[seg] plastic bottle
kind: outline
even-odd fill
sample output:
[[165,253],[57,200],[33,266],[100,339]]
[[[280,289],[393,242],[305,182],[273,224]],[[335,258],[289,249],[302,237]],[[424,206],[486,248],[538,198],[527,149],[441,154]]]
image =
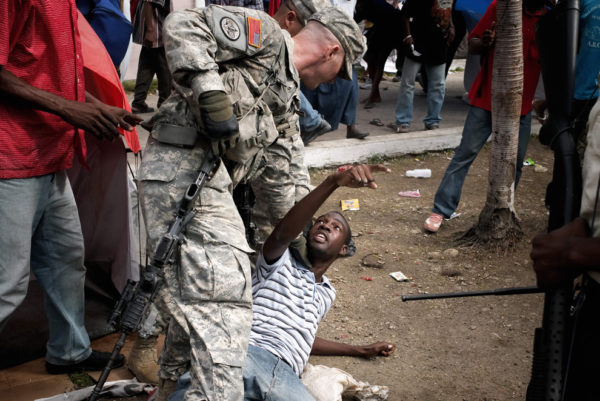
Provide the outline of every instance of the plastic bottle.
[[408,177],[427,178],[431,177],[431,169],[417,169],[413,170],[407,170],[406,172],[406,176]]

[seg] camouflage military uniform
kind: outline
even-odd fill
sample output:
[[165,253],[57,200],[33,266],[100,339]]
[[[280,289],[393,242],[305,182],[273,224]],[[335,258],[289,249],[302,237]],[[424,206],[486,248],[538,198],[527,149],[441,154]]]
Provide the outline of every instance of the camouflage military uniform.
[[256,202],[253,211],[253,219],[257,229],[257,242],[263,243],[275,226],[285,215],[294,204],[305,196],[311,189],[309,172],[304,162],[304,146],[299,133],[294,133],[291,137],[281,136],[272,145],[265,149],[265,155],[267,164],[262,174],[252,181],[252,187],[256,198]]
[[[298,116],[292,120],[284,121],[276,121],[281,135],[279,139],[265,150],[267,165],[263,173],[252,182],[252,187],[257,201],[253,210],[253,219],[257,229],[257,243],[263,243],[275,226],[285,215],[290,208],[312,190],[309,173],[304,161],[304,145],[299,133]],[[305,21],[314,13],[332,5],[328,0],[288,0]]]
[[158,240],[166,231],[179,202],[188,185],[195,180],[200,165],[209,149],[221,147],[200,135],[196,138],[173,136],[173,132],[187,134],[196,132],[197,126],[194,114],[194,100],[203,92],[217,90],[228,92],[239,121],[240,143],[221,158],[211,179],[206,182],[195,205],[197,213],[188,225],[175,263],[165,269],[165,284],[161,293],[161,301],[168,307],[171,317],[164,350],[161,359],[160,378],[173,380],[186,369],[191,369],[192,387],[186,394],[186,400],[239,400],[243,399],[242,366],[245,357],[252,314],[249,251],[242,222],[231,195],[233,186],[257,173],[263,156],[261,150],[279,136],[272,115],[282,119],[295,114],[298,106],[299,77],[292,61],[292,40],[267,14],[244,8],[212,6],[207,8],[171,13],[165,23],[165,48],[171,71],[179,91],[167,99],[157,114],[139,174],[142,208],[148,231],[148,250],[153,254]]

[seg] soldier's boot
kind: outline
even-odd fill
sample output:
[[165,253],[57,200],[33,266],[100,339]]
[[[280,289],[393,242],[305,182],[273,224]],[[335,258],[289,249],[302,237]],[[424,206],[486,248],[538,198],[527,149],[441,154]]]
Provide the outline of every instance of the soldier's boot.
[[155,401],[167,401],[169,396],[176,391],[177,385],[177,381],[174,381],[166,379],[159,379],[158,392]]
[[127,360],[127,366],[128,368],[140,382],[146,383],[157,384],[159,383],[158,373],[159,369],[157,353],[157,346],[158,336],[152,336],[145,338],[138,336],[134,344],[129,357]]

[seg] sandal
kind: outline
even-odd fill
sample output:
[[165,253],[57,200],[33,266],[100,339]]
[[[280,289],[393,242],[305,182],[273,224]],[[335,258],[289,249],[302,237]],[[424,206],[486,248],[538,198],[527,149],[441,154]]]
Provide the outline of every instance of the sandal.
[[386,126],[391,129],[396,133],[406,133],[410,131],[410,126],[407,124],[401,124],[391,123]]
[[384,126],[384,123],[378,118],[373,118],[369,123],[369,124],[374,125],[378,127],[380,127]]

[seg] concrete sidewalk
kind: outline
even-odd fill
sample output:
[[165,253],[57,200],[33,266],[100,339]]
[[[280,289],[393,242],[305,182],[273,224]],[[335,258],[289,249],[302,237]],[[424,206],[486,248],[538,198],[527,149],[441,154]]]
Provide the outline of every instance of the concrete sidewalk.
[[[395,133],[385,125],[395,121],[394,113],[396,98],[400,84],[388,78],[381,82],[380,90],[383,101],[371,109],[365,109],[363,103],[370,91],[359,89],[359,104],[357,110],[357,127],[362,131],[367,131],[371,134],[363,140],[353,139],[346,139],[346,126],[342,124],[336,130],[323,135],[306,147],[305,161],[308,167],[318,168],[333,165],[364,161],[368,158],[378,155],[385,156],[394,156],[406,154],[414,154],[455,148],[459,144],[464,123],[469,106],[462,100],[464,94],[463,75],[464,60],[455,60],[447,78],[445,99],[441,114],[443,119],[438,130],[425,130],[422,122],[427,110],[426,95],[417,83],[415,93],[412,132],[401,134]],[[143,147],[145,144],[148,133],[142,127],[138,128]],[[157,98],[156,94],[151,94],[146,101],[150,106],[155,107]],[[532,123],[532,132],[539,132],[539,124],[535,119]],[[384,126],[377,126],[369,123],[374,120],[379,120]]]

